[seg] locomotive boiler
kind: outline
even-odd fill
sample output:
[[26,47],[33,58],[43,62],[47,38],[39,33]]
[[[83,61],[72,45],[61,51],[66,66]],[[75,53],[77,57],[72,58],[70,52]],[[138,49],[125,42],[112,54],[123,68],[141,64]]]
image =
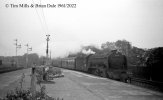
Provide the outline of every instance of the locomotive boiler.
[[104,55],[100,55],[94,54],[96,55],[91,55],[88,59],[88,72],[99,76],[106,77],[113,79],[115,79],[123,81],[127,81],[129,77],[127,74],[127,61],[126,56],[122,55],[121,53],[116,51],[117,50],[113,50],[111,53],[111,54]]

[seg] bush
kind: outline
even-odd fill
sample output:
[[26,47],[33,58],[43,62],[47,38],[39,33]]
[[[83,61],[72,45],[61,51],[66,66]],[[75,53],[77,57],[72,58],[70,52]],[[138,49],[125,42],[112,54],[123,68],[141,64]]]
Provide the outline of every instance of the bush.
[[[26,89],[27,90],[23,89],[22,85],[23,87],[23,83],[24,81],[25,75],[23,74],[21,78],[19,84],[20,82],[20,88],[19,86],[14,89],[16,90],[11,90],[7,93],[5,97],[1,99],[0,97],[0,100],[32,100],[32,94],[30,90],[30,88]],[[36,93],[35,100],[63,100],[63,97],[62,99],[58,98],[53,98],[47,95],[46,90],[46,89],[45,85],[41,86],[41,83],[39,83],[40,87],[40,91],[36,91]]]

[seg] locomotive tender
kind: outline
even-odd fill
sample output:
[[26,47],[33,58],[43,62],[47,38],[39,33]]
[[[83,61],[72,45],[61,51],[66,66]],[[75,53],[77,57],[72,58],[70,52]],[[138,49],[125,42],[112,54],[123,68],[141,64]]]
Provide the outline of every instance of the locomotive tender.
[[86,55],[81,56],[73,57],[64,58],[60,60],[60,63],[58,63],[58,67],[60,67],[68,69],[76,70],[85,72],[96,75],[113,79],[120,80],[126,82],[129,78],[128,74],[127,73],[127,61],[126,56],[119,52],[116,51],[118,50],[114,50],[109,54],[102,55],[100,54],[91,54],[86,56]]

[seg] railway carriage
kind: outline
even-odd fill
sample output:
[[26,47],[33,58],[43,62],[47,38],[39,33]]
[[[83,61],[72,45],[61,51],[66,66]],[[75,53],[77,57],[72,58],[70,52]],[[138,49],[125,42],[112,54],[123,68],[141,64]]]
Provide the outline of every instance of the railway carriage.
[[77,56],[75,62],[76,62],[75,65],[75,67],[76,65],[75,70],[86,72],[88,71],[88,64],[87,66],[88,62],[88,60],[89,54],[88,56],[84,55],[80,56]]
[[75,57],[68,57],[70,58],[65,58],[61,60],[61,66],[62,68],[71,69],[75,69]]

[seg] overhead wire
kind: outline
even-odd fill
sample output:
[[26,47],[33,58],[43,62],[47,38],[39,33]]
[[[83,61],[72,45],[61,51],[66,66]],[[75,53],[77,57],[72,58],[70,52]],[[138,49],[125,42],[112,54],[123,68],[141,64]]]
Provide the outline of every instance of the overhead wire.
[[[48,28],[45,16],[43,8],[42,9],[42,13],[43,19],[45,23],[46,30],[48,33]],[[40,5],[42,5],[42,0],[40,0]]]
[[[45,28],[44,27],[43,23],[39,14],[36,8],[34,7],[39,20],[41,24],[42,29],[45,33],[46,35],[47,33],[47,32]],[[32,0],[33,4],[35,5],[35,4],[34,0]]]

